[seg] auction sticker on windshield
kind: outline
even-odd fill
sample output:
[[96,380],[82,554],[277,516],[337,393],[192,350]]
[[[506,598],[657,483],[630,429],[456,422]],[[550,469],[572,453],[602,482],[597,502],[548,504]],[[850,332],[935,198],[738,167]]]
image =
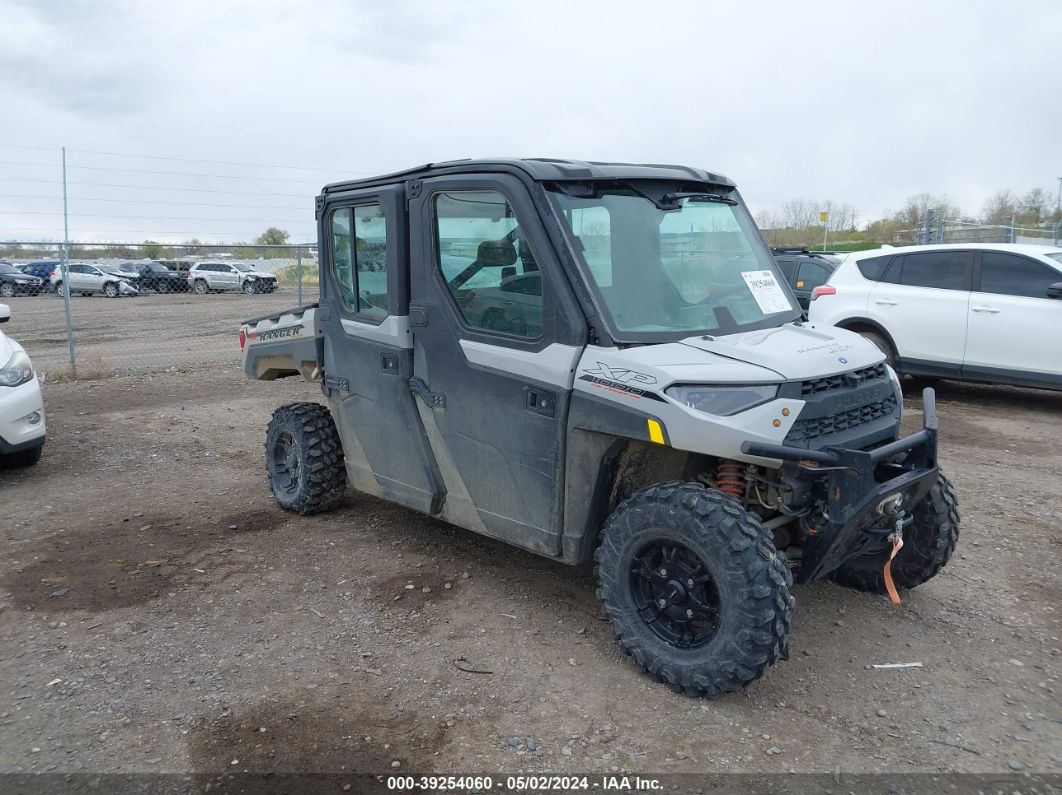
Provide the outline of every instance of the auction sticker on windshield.
[[741,274],[761,311],[765,314],[771,314],[790,310],[791,306],[785,294],[776,279],[772,271],[768,270],[758,270],[760,271],[743,272]]

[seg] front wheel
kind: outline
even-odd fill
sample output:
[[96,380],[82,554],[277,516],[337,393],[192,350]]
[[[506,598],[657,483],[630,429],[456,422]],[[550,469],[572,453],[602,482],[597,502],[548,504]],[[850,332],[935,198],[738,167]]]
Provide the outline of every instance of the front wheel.
[[285,509],[303,515],[324,511],[332,507],[344,490],[346,483],[346,473],[343,451],[334,421],[328,408],[318,403],[293,403],[275,410],[267,430],[266,443],[266,457],[268,480],[276,500]]
[[13,283],[5,282],[0,284],[0,296],[7,298],[15,297],[15,287]]
[[108,282],[108,283],[104,285],[103,291],[106,296],[110,298],[115,298],[119,296],[119,289],[118,285],[112,282]]
[[616,509],[604,526],[595,558],[598,581],[597,596],[613,625],[614,636],[624,650],[654,679],[667,682],[675,691],[712,696],[735,691],[760,677],[769,665],[788,656],[788,639],[794,602],[790,592],[793,579],[776,553],[770,533],[738,502],[716,490],[687,482],[672,482],[652,486],[631,496]]
[[[926,497],[913,508],[913,522],[903,531],[904,544],[892,562],[891,571],[895,585],[899,588],[910,589],[922,584],[936,576],[949,560],[957,544],[959,529],[959,517],[957,501],[953,486],[944,474],[940,473],[938,479]],[[848,560],[829,576],[836,582],[863,591],[882,594],[886,593],[884,567],[891,550],[887,548]]]
[[252,281],[246,281],[243,285],[242,289],[245,294],[250,295],[256,294],[258,290],[256,283]]

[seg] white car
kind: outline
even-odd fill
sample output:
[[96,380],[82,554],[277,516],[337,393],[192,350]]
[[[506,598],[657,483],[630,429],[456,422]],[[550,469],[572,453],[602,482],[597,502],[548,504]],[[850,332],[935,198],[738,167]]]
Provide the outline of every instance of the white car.
[[244,263],[237,263],[204,261],[195,263],[189,270],[187,276],[189,287],[199,294],[205,294],[212,291],[231,290],[242,290],[245,294],[268,293],[273,292],[277,289],[278,281],[275,275],[258,270],[252,266]]
[[[139,295],[139,291],[125,275],[110,270],[108,266],[99,266],[82,262],[69,262],[67,268],[71,295],[78,293],[86,296],[101,293],[109,297],[118,297],[124,295]],[[63,272],[61,267],[57,267],[50,275],[50,283],[57,294],[62,295],[66,287],[63,282]]]
[[[27,466],[35,464],[39,460],[46,436],[44,410],[41,390],[30,361],[22,346],[0,331],[0,465],[17,466]],[[10,307],[0,303],[0,323],[6,323],[10,318]]]
[[856,253],[844,260],[826,284],[813,290],[809,321],[858,331],[881,348],[897,372],[920,376],[951,378],[1062,390],[1062,358],[1058,347],[1062,329],[1062,247],[1012,244],[950,244],[888,248]]

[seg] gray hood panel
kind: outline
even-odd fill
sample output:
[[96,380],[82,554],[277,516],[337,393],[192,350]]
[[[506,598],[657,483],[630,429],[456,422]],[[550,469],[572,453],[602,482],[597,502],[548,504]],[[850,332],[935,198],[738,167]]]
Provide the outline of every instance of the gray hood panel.
[[880,351],[871,343],[855,333],[828,326],[786,324],[781,327],[749,332],[711,339],[693,337],[683,340],[682,344],[716,355],[766,368],[777,373],[786,380],[798,380],[827,376],[877,364],[884,358]]

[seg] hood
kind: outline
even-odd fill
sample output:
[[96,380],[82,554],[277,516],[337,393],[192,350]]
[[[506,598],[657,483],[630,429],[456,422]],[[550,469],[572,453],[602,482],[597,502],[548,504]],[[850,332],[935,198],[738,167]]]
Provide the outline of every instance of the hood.
[[779,327],[714,338],[693,337],[683,340],[682,344],[710,353],[772,370],[787,380],[798,380],[827,376],[877,364],[884,360],[883,354],[871,343],[858,334],[829,326],[790,323]]

